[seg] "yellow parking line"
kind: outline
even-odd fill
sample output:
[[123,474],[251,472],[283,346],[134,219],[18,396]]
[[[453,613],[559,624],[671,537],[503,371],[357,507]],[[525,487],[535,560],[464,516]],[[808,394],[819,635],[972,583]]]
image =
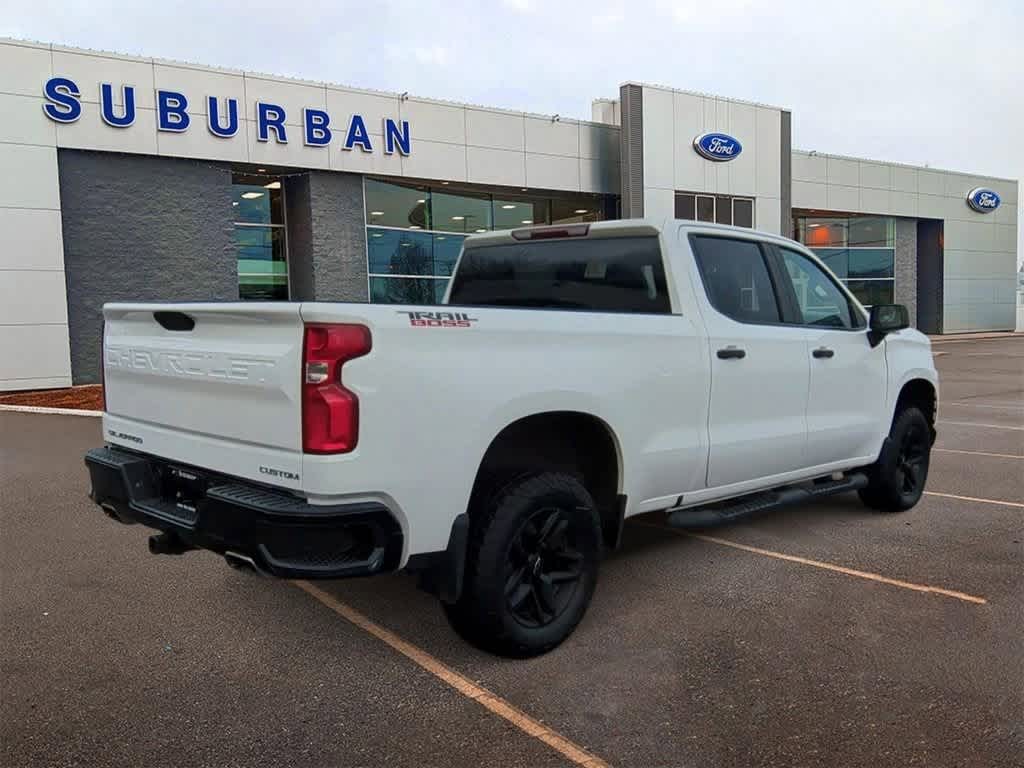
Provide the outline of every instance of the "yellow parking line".
[[1007,506],[1019,508],[1024,508],[1024,503],[965,496],[939,492],[931,492],[925,491],[924,495],[962,500],[990,504]]
[[662,530],[679,535],[789,562],[805,565],[846,575],[873,581],[914,591],[934,594],[982,605],[987,604],[987,599],[956,591],[894,579],[870,572],[862,571],[833,564],[755,547],[730,540],[704,534],[700,534],[647,523],[636,522],[632,524]]
[[973,455],[980,455],[989,457],[1004,458],[1009,459],[1024,460],[1024,455],[1008,454],[997,453],[978,451],[952,449],[938,448],[933,447],[931,451]]
[[389,630],[377,624],[356,610],[325,591],[306,581],[293,581],[294,584],[324,605],[350,622],[388,645],[466,697],[475,701],[492,713],[505,720],[528,735],[549,746],[574,764],[588,768],[609,768],[607,763],[531,717],[502,698],[483,688],[444,664],[433,656],[404,640]]

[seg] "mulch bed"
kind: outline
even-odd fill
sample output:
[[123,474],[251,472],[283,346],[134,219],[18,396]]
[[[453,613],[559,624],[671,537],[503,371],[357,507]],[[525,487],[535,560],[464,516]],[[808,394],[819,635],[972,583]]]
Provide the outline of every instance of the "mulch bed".
[[103,409],[102,394],[102,387],[98,385],[84,385],[64,389],[36,390],[4,394],[0,394],[0,405],[17,405],[56,408],[91,410],[99,411]]

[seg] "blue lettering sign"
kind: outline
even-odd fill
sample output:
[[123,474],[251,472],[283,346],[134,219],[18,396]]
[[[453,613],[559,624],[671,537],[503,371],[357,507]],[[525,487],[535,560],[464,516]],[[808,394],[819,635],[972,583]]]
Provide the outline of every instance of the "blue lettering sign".
[[364,152],[372,152],[372,144],[365,123],[360,115],[354,114],[352,116],[348,132],[343,147],[346,150],[352,150],[357,143]]
[[62,123],[70,123],[80,119],[82,109],[79,99],[81,94],[75,82],[67,78],[61,77],[53,77],[44,84],[44,95],[48,102],[42,105],[45,113],[51,120]]
[[742,151],[742,144],[736,139],[726,134],[720,133],[707,133],[697,136],[693,141],[693,145],[696,152],[707,159],[718,162],[734,160]]
[[257,139],[262,142],[269,142],[269,129],[274,129],[276,143],[287,144],[287,137],[284,124],[285,118],[285,110],[281,107],[270,103],[257,102]]
[[[43,110],[48,118],[58,123],[71,123],[79,120],[82,114],[81,92],[76,82],[66,77],[54,77],[45,81]],[[138,111],[135,85],[100,83],[99,114],[104,123],[114,128],[128,128],[134,125]],[[156,126],[160,132],[186,132],[190,126],[189,101],[185,94],[175,91],[157,89],[155,102]],[[206,96],[206,125],[209,132],[219,138],[227,139],[237,136],[240,128],[238,99]],[[288,144],[285,108],[277,104],[256,102],[256,139],[261,142],[273,142],[281,144]],[[301,127],[304,144],[311,147],[327,147],[334,139],[330,113],[322,109],[309,107],[302,109]],[[382,123],[383,152],[388,155],[397,153],[407,157],[411,152],[411,132],[409,121],[384,117]],[[341,147],[349,152],[357,147],[368,153],[373,151],[372,139],[363,116],[359,114],[351,114]],[[732,148],[712,150],[719,154],[740,153],[739,142],[730,138]]]
[[189,128],[190,118],[186,110],[188,105],[187,99],[183,94],[171,91],[158,90],[156,94],[157,98],[157,127],[159,131],[178,132],[184,132]]
[[100,85],[101,99],[101,116],[104,122],[113,127],[124,128],[133,125],[135,118],[135,109],[134,86],[122,86],[123,108],[121,116],[116,115],[113,94],[112,84],[104,83]]
[[395,120],[384,118],[385,154],[393,154],[397,146],[399,153],[404,156],[409,156],[411,144],[410,139],[409,125],[408,121],[401,121],[401,131]]
[[303,110],[304,134],[304,143],[308,146],[325,146],[329,144],[332,138],[332,132],[328,126],[330,121],[328,113],[319,109],[307,108]]
[[214,135],[221,138],[231,138],[238,132],[238,104],[236,99],[230,98],[226,99],[227,109],[227,125],[221,125],[219,102],[218,97],[208,97],[207,102],[208,129]]

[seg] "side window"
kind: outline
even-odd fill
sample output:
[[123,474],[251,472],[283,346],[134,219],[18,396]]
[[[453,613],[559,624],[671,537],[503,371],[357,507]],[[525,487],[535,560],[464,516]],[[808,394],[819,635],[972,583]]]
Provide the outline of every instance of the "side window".
[[848,329],[858,327],[860,318],[853,313],[849,301],[836,284],[819,266],[802,254],[782,247],[780,253],[800,311],[803,324],[815,326]]
[[694,235],[691,240],[698,267],[709,301],[716,310],[737,321],[747,323],[779,323],[781,318],[776,297],[762,249],[756,242],[722,237]]

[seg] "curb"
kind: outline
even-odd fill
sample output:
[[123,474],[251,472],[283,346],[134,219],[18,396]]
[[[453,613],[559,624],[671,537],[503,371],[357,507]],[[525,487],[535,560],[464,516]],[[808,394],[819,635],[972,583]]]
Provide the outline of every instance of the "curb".
[[16,412],[41,414],[64,415],[95,417],[102,417],[104,412],[100,411],[77,409],[71,409],[48,407],[18,405],[0,404],[0,412]]

